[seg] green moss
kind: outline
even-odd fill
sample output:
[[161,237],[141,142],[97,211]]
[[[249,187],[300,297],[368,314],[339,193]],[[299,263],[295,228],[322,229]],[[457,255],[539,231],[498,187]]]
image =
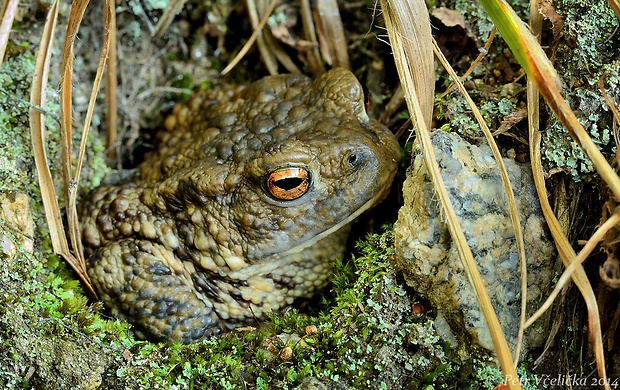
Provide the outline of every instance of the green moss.
[[[429,320],[410,318],[410,300],[406,291],[398,283],[390,265],[390,258],[393,254],[391,232],[381,235],[374,235],[359,246],[360,256],[354,258],[351,264],[340,264],[334,278],[338,284],[335,288],[336,297],[332,307],[313,317],[291,310],[285,314],[276,316],[256,330],[231,333],[191,345],[172,344],[168,345],[132,341],[126,347],[130,353],[116,353],[115,362],[105,376],[104,386],[116,388],[136,385],[187,388],[209,386],[213,388],[237,389],[247,386],[259,388],[291,388],[314,381],[348,387],[391,388],[425,380],[425,373],[443,364],[444,368],[428,381],[444,381],[446,373],[453,373],[445,367],[451,367]],[[285,356],[286,349],[290,349],[290,356]]]
[[[42,263],[44,254],[38,251],[32,252],[23,248],[22,238],[14,234],[6,224],[0,224],[0,237],[14,243],[17,251],[12,254],[3,251],[3,267],[0,267],[0,332],[0,387],[9,388],[24,386],[60,388],[85,383],[93,374],[94,368],[106,365],[107,357],[100,353],[91,329],[94,324],[102,321],[96,312],[101,308],[97,305],[89,305],[85,297],[81,294],[74,281],[68,283],[48,272]],[[82,364],[74,367],[68,363],[77,359],[87,359],[89,364]],[[29,373],[30,367],[36,367],[35,371]]]

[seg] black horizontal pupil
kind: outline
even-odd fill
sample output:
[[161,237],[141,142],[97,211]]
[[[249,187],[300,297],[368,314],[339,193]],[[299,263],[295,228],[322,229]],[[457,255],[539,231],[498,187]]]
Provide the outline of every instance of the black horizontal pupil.
[[348,162],[352,165],[356,163],[355,162],[357,161],[357,155],[353,154],[348,158]]
[[298,187],[302,184],[303,184],[304,180],[303,178],[293,177],[289,178],[285,178],[277,180],[273,183],[277,187],[287,191],[294,189]]

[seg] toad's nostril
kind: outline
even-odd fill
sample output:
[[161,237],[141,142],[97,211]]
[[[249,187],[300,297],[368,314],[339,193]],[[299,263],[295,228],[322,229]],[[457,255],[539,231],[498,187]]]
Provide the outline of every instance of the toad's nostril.
[[362,152],[356,151],[357,152],[353,152],[347,157],[347,162],[352,168],[356,169],[363,165],[364,161],[364,155]]

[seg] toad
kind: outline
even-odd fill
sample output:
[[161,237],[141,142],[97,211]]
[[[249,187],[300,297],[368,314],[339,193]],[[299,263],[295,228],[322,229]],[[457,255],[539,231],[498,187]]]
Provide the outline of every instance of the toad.
[[299,75],[269,76],[246,86],[220,86],[196,95],[187,102],[176,106],[158,135],[160,148],[146,156],[137,176],[128,182],[98,187],[82,202],[80,213],[88,273],[101,298],[115,316],[126,319],[133,324],[139,337],[190,343],[233,328],[254,323],[272,312],[289,307],[296,298],[308,297],[326,285],[335,259],[343,254],[351,222],[382,199],[388,190],[400,158],[400,147],[390,131],[367,115],[361,86],[353,74],[343,69],[333,69],[315,80]]

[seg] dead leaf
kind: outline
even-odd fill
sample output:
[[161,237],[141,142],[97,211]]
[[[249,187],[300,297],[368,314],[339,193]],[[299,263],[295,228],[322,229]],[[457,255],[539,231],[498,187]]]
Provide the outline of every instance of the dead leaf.
[[434,17],[441,21],[445,26],[450,27],[461,26],[464,30],[468,30],[467,29],[465,18],[462,14],[454,10],[444,7],[437,8],[433,8],[429,14]]
[[556,12],[553,4],[552,0],[541,0],[539,3],[538,10],[543,16],[551,22],[552,26],[552,31],[553,35],[556,40],[561,36],[563,29],[564,17]]
[[494,136],[500,134],[504,133],[508,131],[517,124],[523,120],[527,118],[527,109],[524,107],[518,107],[510,113],[503,118],[498,128],[494,133]]

